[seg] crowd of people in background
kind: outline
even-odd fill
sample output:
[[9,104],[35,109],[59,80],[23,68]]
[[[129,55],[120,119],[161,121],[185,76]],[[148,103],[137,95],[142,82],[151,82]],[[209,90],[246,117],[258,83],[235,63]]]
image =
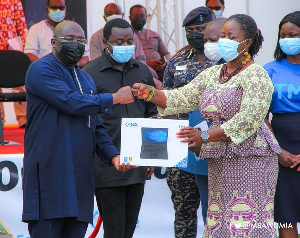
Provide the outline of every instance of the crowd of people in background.
[[[201,203],[202,219],[205,229],[203,237],[211,238],[230,237],[276,238],[278,232],[274,223],[287,224],[279,227],[279,238],[298,238],[297,224],[300,220],[300,21],[300,11],[289,13],[280,21],[274,56],[275,60],[262,66],[253,61],[262,46],[263,34],[252,17],[244,14],[237,14],[224,18],[225,0],[205,0],[205,6],[196,7],[186,15],[182,23],[188,44],[172,56],[159,33],[145,27],[148,15],[146,7],[139,4],[131,7],[129,11],[129,22],[124,19],[124,13],[117,3],[105,5],[103,17],[106,23],[88,40],[80,25],[72,21],[65,20],[67,8],[65,0],[47,0],[46,12],[47,18],[31,26],[28,32],[21,0],[10,0],[0,3],[0,50],[10,50],[9,41],[19,37],[27,55],[32,63],[27,73],[26,82],[27,103],[15,103],[14,107],[19,127],[25,129],[23,221],[27,223],[31,238],[48,237],[84,237],[88,223],[92,222],[94,195],[103,221],[104,238],[129,238],[133,237],[143,198],[146,179],[152,176],[155,167],[132,167],[128,164],[120,163],[121,133],[121,119],[159,117],[180,120],[189,120],[189,127],[180,129],[177,135],[189,147],[187,168],[167,168],[166,179],[174,209],[174,237],[179,238],[196,238],[198,221],[197,211]],[[5,122],[4,108],[1,103],[1,123]],[[23,86],[15,90],[25,91]]]

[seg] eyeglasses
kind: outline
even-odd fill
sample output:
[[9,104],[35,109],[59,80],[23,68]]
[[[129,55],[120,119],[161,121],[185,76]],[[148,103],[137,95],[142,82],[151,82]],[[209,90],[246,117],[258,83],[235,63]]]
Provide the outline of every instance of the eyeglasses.
[[210,8],[212,10],[218,11],[222,10],[222,7],[220,6],[217,6],[213,7],[207,7]]
[[64,11],[66,8],[66,6],[48,6],[48,8],[54,10],[58,10],[58,9],[62,11]]
[[55,38],[62,39],[67,41],[76,42],[80,44],[87,44],[87,42],[88,42],[86,38],[80,37],[66,36],[62,37],[64,36],[54,36]]

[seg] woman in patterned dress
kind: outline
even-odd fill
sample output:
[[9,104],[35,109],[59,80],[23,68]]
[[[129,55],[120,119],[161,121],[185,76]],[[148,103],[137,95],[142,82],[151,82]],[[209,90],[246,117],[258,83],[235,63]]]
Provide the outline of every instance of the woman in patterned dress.
[[209,204],[204,237],[215,238],[247,237],[258,238],[276,238],[276,229],[273,218],[274,208],[274,197],[278,171],[278,155],[281,151],[275,138],[265,123],[264,119],[268,111],[273,90],[272,83],[266,71],[260,66],[254,62],[252,57],[256,55],[262,43],[263,38],[254,21],[251,17],[243,14],[238,14],[230,17],[225,23],[222,29],[219,41],[219,50],[222,56],[226,61],[225,65],[216,65],[200,73],[195,79],[185,86],[179,89],[164,91],[157,90],[142,84],[135,84],[132,91],[137,98],[149,100],[158,105],[160,115],[166,115],[192,111],[199,107],[204,118],[212,123],[208,131],[200,131],[191,127],[181,129],[176,135],[184,142],[201,144],[200,158],[208,158]]
[[272,80],[275,89],[271,103],[270,110],[273,115],[272,120],[272,126],[275,136],[279,143],[283,152],[279,159],[279,172],[275,198],[274,215],[275,221],[279,223],[279,232],[280,238],[294,238],[298,237],[297,222],[300,222],[300,130],[300,95],[299,91],[300,87],[300,11],[296,11],[285,16],[279,24],[279,31],[276,50],[274,55],[276,60],[267,64],[264,66]]

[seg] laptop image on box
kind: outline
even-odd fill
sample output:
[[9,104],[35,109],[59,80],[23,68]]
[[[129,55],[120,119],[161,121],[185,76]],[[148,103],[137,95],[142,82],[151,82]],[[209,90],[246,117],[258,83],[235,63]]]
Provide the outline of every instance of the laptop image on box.
[[142,127],[141,129],[142,141],[140,157],[142,159],[168,159],[167,145],[168,135],[168,128],[152,128]]

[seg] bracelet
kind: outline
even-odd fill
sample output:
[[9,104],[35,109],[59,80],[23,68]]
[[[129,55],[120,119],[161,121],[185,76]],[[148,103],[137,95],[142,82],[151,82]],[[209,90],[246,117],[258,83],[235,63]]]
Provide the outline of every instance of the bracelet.
[[148,85],[149,90],[150,88],[150,93],[148,97],[144,99],[146,100],[144,101],[150,102],[155,98],[156,92],[155,88],[152,86]]

